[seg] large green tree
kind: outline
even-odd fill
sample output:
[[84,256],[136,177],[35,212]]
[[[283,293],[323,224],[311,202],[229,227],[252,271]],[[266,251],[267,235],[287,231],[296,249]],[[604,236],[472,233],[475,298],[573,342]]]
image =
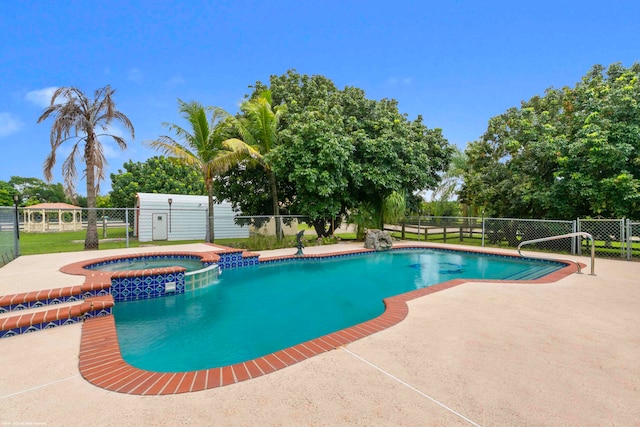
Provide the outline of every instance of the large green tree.
[[88,211],[87,220],[87,231],[84,246],[85,250],[98,249],[99,244],[97,230],[96,197],[100,182],[104,177],[104,171],[108,163],[105,157],[101,138],[112,138],[121,149],[126,149],[126,142],[123,137],[109,132],[113,122],[119,122],[134,139],[134,128],[128,117],[117,109],[113,98],[115,91],[108,85],[95,91],[92,99],[88,98],[82,91],[74,87],[62,87],[57,89],[52,96],[50,104],[38,119],[39,123],[53,116],[53,121],[50,134],[51,151],[44,163],[44,176],[47,181],[51,183],[58,149],[67,141],[73,142],[70,153],[62,164],[62,173],[68,194],[74,194],[77,175],[77,160],[84,162]]
[[56,184],[47,183],[40,179],[32,177],[28,177],[12,176],[7,184],[11,186],[14,192],[20,195],[20,200],[27,205],[31,205],[43,202],[56,203],[63,203],[70,202],[61,183],[54,183]]
[[219,107],[206,107],[195,101],[186,103],[178,99],[179,113],[189,124],[189,129],[170,123],[162,123],[170,130],[176,134],[180,141],[175,140],[170,136],[161,136],[156,140],[145,142],[150,146],[173,158],[179,159],[184,164],[198,169],[203,178],[208,197],[208,207],[209,217],[207,238],[209,242],[215,242],[214,227],[214,199],[213,184],[216,177],[230,169],[246,156],[252,149],[237,139],[230,140],[229,114]]
[[548,89],[543,96],[536,96],[522,103],[520,108],[510,108],[504,113],[491,119],[484,135],[466,148],[469,166],[460,195],[462,201],[486,208],[488,214],[506,217],[554,218],[563,219],[591,216],[616,217],[640,217],[640,63],[628,68],[613,63],[606,71],[603,66],[594,66],[574,88]]
[[13,195],[18,193],[14,187],[7,182],[0,180],[0,206],[12,206],[14,203]]
[[[377,218],[382,219],[384,200],[396,192],[402,194],[432,187],[439,181],[438,173],[446,167],[451,150],[440,131],[428,129],[420,117],[412,121],[398,111],[395,100],[368,100],[361,89],[347,87],[339,91],[327,77],[301,75],[291,70],[284,75],[271,77],[269,88],[273,106],[286,105],[286,110],[280,120],[279,143],[268,156],[278,179],[278,190],[287,196],[279,198],[282,206],[297,214],[308,215],[319,236],[330,235],[341,216],[365,205],[374,210]],[[245,207],[252,205],[253,194],[234,192],[230,183],[248,182],[250,178],[246,168],[232,171],[239,176],[220,181],[220,191],[228,198],[238,204],[245,213],[262,214],[266,212],[246,212]],[[268,87],[259,81],[248,99],[254,99]]]
[[195,195],[202,195],[206,194],[202,173],[197,169],[173,158],[167,158],[163,156],[154,156],[143,162],[137,162],[129,161],[123,164],[123,169],[119,169],[117,173],[111,173],[112,190],[110,194],[111,203],[113,207],[135,207],[135,200],[137,192],[150,193],[161,193]]

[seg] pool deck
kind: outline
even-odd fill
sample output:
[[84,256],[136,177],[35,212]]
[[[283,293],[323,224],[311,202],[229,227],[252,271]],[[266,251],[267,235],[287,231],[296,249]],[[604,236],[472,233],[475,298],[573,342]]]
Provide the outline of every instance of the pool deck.
[[[448,425],[640,425],[640,262],[596,259],[596,276],[573,274],[550,284],[469,282],[407,302],[408,316],[395,326],[272,373],[228,386],[191,393],[160,396],[136,396],[108,391],[90,384],[79,374],[78,363],[82,325],[71,325],[0,340],[0,424],[92,425]],[[152,248],[24,256],[0,268],[0,295],[83,284],[84,277],[67,275],[57,271],[61,266],[83,260],[121,254],[157,251],[211,251],[211,246],[195,244]],[[362,249],[361,243],[305,248],[307,254]],[[260,252],[262,258],[294,254],[296,249]],[[588,265],[588,258],[577,258]]]

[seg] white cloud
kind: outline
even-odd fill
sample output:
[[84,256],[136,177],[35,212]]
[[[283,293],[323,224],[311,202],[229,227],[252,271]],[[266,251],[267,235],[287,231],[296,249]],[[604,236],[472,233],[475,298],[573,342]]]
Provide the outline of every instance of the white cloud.
[[129,70],[128,75],[128,80],[135,82],[141,82],[145,79],[141,70],[137,68],[133,68]]
[[26,97],[25,95],[26,100],[40,107],[45,108],[50,105],[51,98],[53,94],[59,87],[48,87],[46,88],[40,89],[27,92]]
[[[118,154],[119,148],[114,147],[118,144],[113,144],[109,142],[106,141],[106,137],[101,141],[103,148],[104,154],[108,161],[108,159],[110,159],[117,158],[119,153]],[[112,141],[112,138],[108,140]]]
[[0,115],[0,137],[8,136],[18,131],[22,128],[23,124],[17,117],[9,113],[2,112]]
[[392,77],[388,79],[387,79],[385,83],[386,85],[391,86],[407,86],[412,84],[413,82],[413,78],[407,77]]
[[186,81],[182,76],[178,75],[175,75],[171,77],[166,83],[168,86],[172,86],[181,85],[186,83]]

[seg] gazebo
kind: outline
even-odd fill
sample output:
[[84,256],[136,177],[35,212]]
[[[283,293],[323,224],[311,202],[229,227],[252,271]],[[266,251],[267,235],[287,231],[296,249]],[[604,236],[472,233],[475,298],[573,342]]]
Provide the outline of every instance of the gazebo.
[[29,232],[68,231],[76,231],[82,229],[82,210],[80,207],[64,203],[41,203],[23,208],[24,227],[24,231]]

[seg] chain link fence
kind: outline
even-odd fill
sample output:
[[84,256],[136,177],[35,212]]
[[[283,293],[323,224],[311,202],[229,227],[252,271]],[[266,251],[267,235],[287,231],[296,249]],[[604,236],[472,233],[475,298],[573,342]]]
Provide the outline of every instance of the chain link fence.
[[[586,232],[592,235],[594,239],[595,245],[596,256],[602,257],[623,258],[627,258],[627,242],[625,226],[625,219],[577,219],[577,227],[579,232]],[[589,249],[585,240],[578,249],[580,255],[582,252],[589,253]]]
[[[571,233],[575,231],[575,223],[571,221],[560,221],[525,219],[468,217],[429,217],[408,217],[403,223],[385,226],[386,230],[391,231],[397,237],[404,239],[449,243],[462,243],[470,245],[515,248],[524,241]],[[566,253],[575,253],[576,242],[571,239],[541,242],[529,247],[539,250]]]
[[16,208],[12,207],[0,207],[0,268],[14,259],[19,255],[19,244],[18,235],[16,231]]
[[[502,218],[488,218],[484,220],[484,239],[483,246],[495,246],[502,247],[517,248],[520,243],[527,241],[573,233],[576,227],[574,221],[548,220],[524,219]],[[527,246],[528,251],[532,249],[557,253],[576,253],[576,244],[575,239],[571,238],[540,242]]]
[[[176,208],[168,205],[164,207],[143,208],[95,208],[97,219],[96,225],[100,249],[112,249],[181,243],[204,242],[208,240],[208,208]],[[68,209],[32,208],[19,208],[19,221],[22,238],[20,243],[24,254],[52,253],[83,250],[87,231],[89,209],[83,208]],[[283,245],[282,240],[288,241],[291,247],[295,247],[296,235],[300,230],[305,229],[307,241],[315,238],[315,232],[304,224],[305,216],[238,216],[231,211],[214,209],[214,235],[216,243],[246,249],[274,249]],[[11,231],[15,222],[15,208],[0,208],[9,213],[1,217],[0,247],[7,260],[13,259],[14,242]],[[276,235],[277,223],[281,232],[280,240]]]
[[[586,232],[594,236],[597,256],[627,259],[640,259],[640,222],[621,219],[581,219],[570,221],[503,218],[414,216],[405,218],[401,223],[384,225],[397,238],[438,243],[456,243],[475,246],[514,248],[524,241],[578,232]],[[203,242],[207,240],[207,209],[177,209],[168,205],[164,208],[143,209],[123,208],[96,208],[99,249],[109,249],[189,242]],[[83,250],[87,226],[88,209],[46,209],[18,208],[18,218],[21,240],[17,240],[15,207],[0,207],[0,267],[22,253],[28,254]],[[330,243],[346,239],[355,239],[356,226],[344,222],[335,230],[333,239],[319,239],[313,227],[308,225],[307,216],[239,216],[232,212],[214,212],[215,243],[242,248],[260,250],[296,246],[296,235],[304,229],[304,244]],[[589,241],[580,237],[535,243],[526,249],[579,255],[589,251]],[[280,240],[276,235],[280,229]]]
[[625,232],[627,248],[627,254],[626,258],[630,260],[635,258],[640,259],[640,222],[636,222],[629,220],[627,220],[626,228]]
[[[594,237],[596,256],[620,258],[629,260],[640,259],[640,222],[622,219],[579,219],[575,221],[501,218],[463,217],[407,217],[402,223],[385,225],[385,229],[401,239],[473,245],[492,247],[516,248],[521,242],[577,232],[587,232]],[[540,242],[527,246],[527,250],[535,250],[571,254],[588,254],[590,250],[588,238],[575,237],[571,238]]]

